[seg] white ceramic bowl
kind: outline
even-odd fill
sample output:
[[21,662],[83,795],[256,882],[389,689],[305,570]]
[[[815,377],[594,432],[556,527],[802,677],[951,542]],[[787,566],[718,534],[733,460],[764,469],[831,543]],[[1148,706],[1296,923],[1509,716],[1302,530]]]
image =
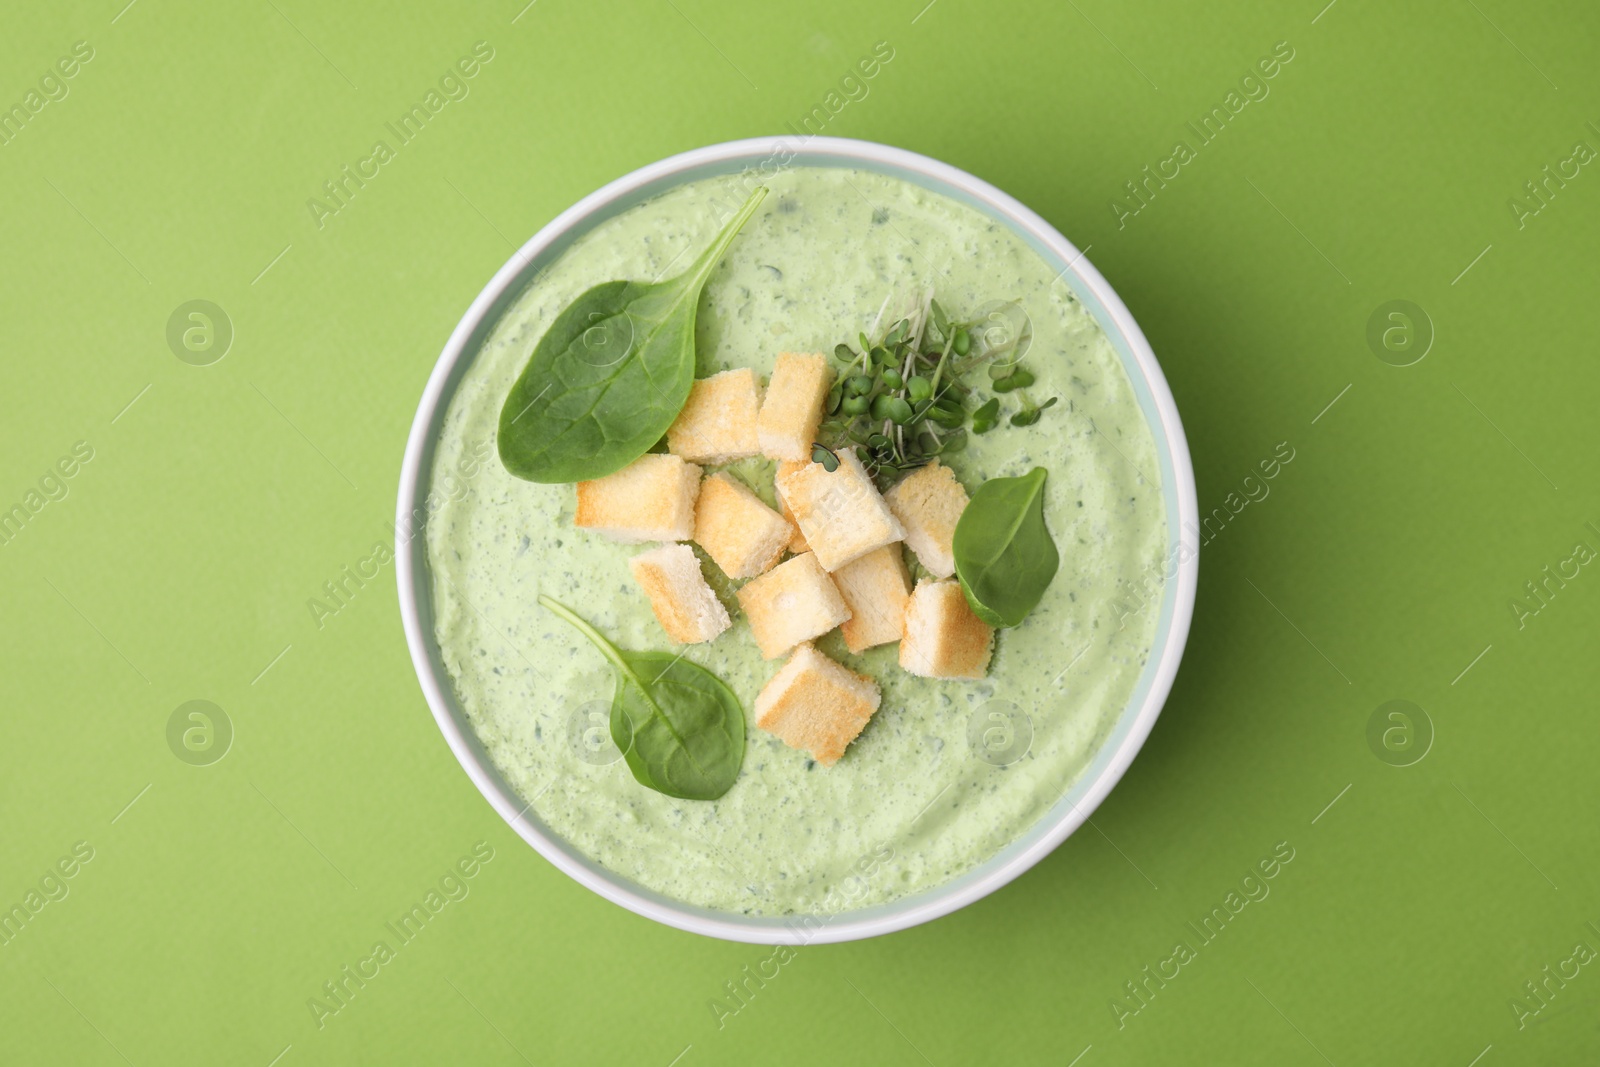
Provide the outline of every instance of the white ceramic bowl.
[[[1172,397],[1149,343],[1114,290],[1077,249],[1041,217],[990,184],[934,159],[880,144],[835,138],[764,137],[704,147],[645,166],[582,199],[539,231],[491,279],[454,329],[424,390],[405,451],[398,496],[396,559],[400,606],[408,645],[424,694],[447,742],[479,790],[518,834],[557,867],[602,896],[645,917],[685,930],[731,940],[766,944],[839,942],[896,931],[945,915],[1001,887],[1037,863],[1083,823],[1116,784],[1144,742],[1164,703],[1179,665],[1191,619],[1198,572],[1197,507],[1190,453]],[[1152,652],[1130,700],[1102,745],[1071,790],[1027,832],[973,869],[944,885],[889,903],[824,918],[820,925],[712,911],[667,898],[602,868],[549,830],[499,775],[458,705],[435,643],[430,579],[421,527],[435,443],[455,386],[499,317],[537,271],[595,224],[684,181],[778,165],[841,166],[882,172],[950,196],[1009,226],[1061,272],[1075,294],[1108,336],[1123,363],[1156,442],[1171,547]]]

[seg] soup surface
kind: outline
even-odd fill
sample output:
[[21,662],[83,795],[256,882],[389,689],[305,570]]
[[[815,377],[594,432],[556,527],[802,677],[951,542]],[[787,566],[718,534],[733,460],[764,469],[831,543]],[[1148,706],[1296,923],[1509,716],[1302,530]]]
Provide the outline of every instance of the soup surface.
[[[978,682],[923,679],[901,671],[893,643],[852,657],[836,631],[817,642],[823,652],[878,681],[884,695],[878,712],[836,766],[824,767],[750,723],[743,771],[729,793],[711,803],[673,799],[637,784],[605,731],[613,680],[607,663],[577,632],[535,603],[540,592],[565,602],[623,649],[673,649],[629,572],[627,558],[651,546],[623,546],[573,527],[574,487],[518,481],[497,459],[494,436],[504,398],[548,324],[573,298],[601,280],[654,278],[684,269],[746,195],[735,176],[690,182],[610,219],[578,240],[532,283],[497,325],[461,381],[446,414],[434,464],[426,544],[433,575],[437,639],[458,700],[494,763],[545,826],[599,864],[667,897],[712,909],[757,915],[830,913],[882,903],[943,884],[989,858],[1032,826],[1080,776],[1131,697],[1152,646],[1158,605],[1131,594],[1162,569],[1166,520],[1154,440],[1113,347],[1058,274],[1013,232],[963,204],[889,176],[849,169],[797,166],[768,179],[769,194],[710,278],[698,309],[698,376],[749,365],[764,379],[779,351],[827,352],[871,327],[887,295],[901,303],[931,284],[941,305],[960,318],[994,301],[1018,301],[1031,321],[1032,397],[1060,399],[1033,427],[998,426],[946,461],[971,493],[987,478],[1047,467],[1045,517],[1061,554],[1061,567],[1038,607],[1019,628],[999,632],[988,677]],[[706,560],[704,572],[735,618],[726,634],[684,652],[727,682],[750,714],[757,693],[781,663],[762,661],[727,580]],[[771,487],[771,461],[746,459],[732,468],[756,486]]]

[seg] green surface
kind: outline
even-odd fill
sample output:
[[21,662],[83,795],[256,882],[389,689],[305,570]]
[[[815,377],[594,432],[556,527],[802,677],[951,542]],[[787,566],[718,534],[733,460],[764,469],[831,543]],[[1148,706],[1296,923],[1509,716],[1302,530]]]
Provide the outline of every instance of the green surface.
[[[598,6],[555,0],[364,11],[292,0],[222,5],[114,1],[41,7],[0,34],[0,103],[18,102],[81,39],[94,55],[0,152],[4,367],[0,507],[43,505],[0,550],[6,721],[2,902],[23,904],[63,857],[73,874],[0,950],[5,1060],[32,1063],[806,1063],[1325,1063],[1553,1064],[1593,1062],[1600,1044],[1594,699],[1600,580],[1586,561],[1599,546],[1593,245],[1600,232],[1600,179],[1586,165],[1519,221],[1509,204],[1542,170],[1600,147],[1599,15],[1578,2],[1160,4],[812,3],[792,9],[697,0]],[[720,1026],[708,1003],[771,951],[696,938],[637,918],[568,881],[507,830],[461,772],[427,713],[403,646],[390,565],[376,559],[415,402],[450,328],[513,246],[598,184],[674,151],[798,123],[881,40],[894,57],[824,131],[899,144],[976,172],[1032,205],[1089,253],[1138,316],[1167,372],[1191,439],[1203,512],[1256,496],[1207,545],[1190,650],[1164,715],[1124,781],[1086,829],[1006,890],[937,923],[872,942],[802,949]],[[494,58],[320,230],[306,204],[480,40]],[[1108,203],[1232,89],[1281,40],[1295,57],[1123,227]],[[456,896],[320,1029],[306,1004],[445,878]],[[165,337],[173,309],[198,298],[221,305],[235,330],[226,358],[203,367],[176,358]],[[210,766],[176,759],[167,722],[189,700],[214,701],[233,724],[231,751]],[[1438,335],[1420,363],[1373,354],[1367,320],[1393,299],[1421,305]],[[1368,722],[1391,699],[1420,705],[1436,733],[1427,755],[1375,754]],[[1205,946],[1191,928],[1264,860],[1275,873],[1223,930]],[[1122,985],[1167,964],[1181,938],[1194,956],[1133,1016]],[[346,566],[380,573],[319,621],[306,606]],[[1270,481],[1245,480],[1283,441],[1294,455]],[[80,440],[94,456],[59,483],[47,476]],[[1524,586],[1567,562],[1568,577],[1533,603]]]

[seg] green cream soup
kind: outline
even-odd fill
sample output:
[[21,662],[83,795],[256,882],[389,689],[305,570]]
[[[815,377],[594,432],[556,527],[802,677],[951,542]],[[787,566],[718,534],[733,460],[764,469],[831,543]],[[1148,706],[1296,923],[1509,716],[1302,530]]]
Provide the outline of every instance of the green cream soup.
[[[676,273],[706,246],[746,191],[733,176],[688,183],[623,213],[583,236],[532,283],[497,325],[461,381],[445,417],[432,477],[439,501],[426,525],[439,646],[460,704],[499,771],[544,825],[597,863],[667,897],[713,909],[764,916],[828,912],[874,905],[939,886],[982,862],[1027,831],[1081,775],[1128,702],[1152,647],[1156,609],[1131,613],[1117,598],[1163,562],[1165,518],[1155,443],[1112,345],[1054,270],[1009,229],[952,200],[900,180],[866,171],[801,167],[771,177],[769,194],[711,276],[698,309],[699,376],[748,365],[764,379],[779,351],[826,352],[870,328],[888,294],[902,302],[929,285],[955,318],[998,300],[1017,300],[1031,318],[1033,341],[1024,364],[1038,377],[1031,396],[1061,398],[1033,427],[1001,424],[946,461],[971,493],[987,478],[1047,467],[1045,517],[1062,556],[1060,569],[1038,607],[1019,628],[1000,632],[987,678],[975,682],[916,678],[899,669],[895,644],[850,656],[837,632],[818,640],[819,649],[879,682],[883,704],[837,765],[824,767],[750,723],[743,769],[732,788],[716,802],[678,801],[635,781],[604,730],[614,679],[604,659],[576,631],[535,603],[540,592],[570,605],[623,649],[674,649],[629,573],[628,557],[651,546],[624,546],[573,527],[575,488],[518,481],[501,467],[493,444],[501,405],[541,335],[565,304],[600,281]],[[728,580],[706,559],[703,569],[735,620],[717,640],[681,650],[730,685],[750,717],[756,694],[781,664],[761,659]],[[771,501],[772,462],[747,459],[734,469]],[[985,397],[988,381],[980,369],[967,380]]]

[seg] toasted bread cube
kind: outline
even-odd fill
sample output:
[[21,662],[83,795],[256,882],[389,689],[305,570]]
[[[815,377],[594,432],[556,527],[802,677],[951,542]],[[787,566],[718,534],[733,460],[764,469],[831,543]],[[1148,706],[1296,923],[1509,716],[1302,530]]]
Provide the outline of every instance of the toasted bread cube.
[[946,679],[977,679],[985,676],[990,658],[993,630],[973,613],[957,581],[924,581],[918,583],[907,605],[904,636],[901,641],[899,661],[902,668],[917,676]]
[[740,588],[736,596],[750,622],[754,637],[764,659],[776,659],[798,644],[820,636],[851,617],[850,610],[829,576],[811,553],[793,557]]
[[769,680],[755,700],[755,725],[774,734],[791,747],[809,752],[821,765],[832,766],[864,728],[881,702],[879,687],[870,677],[853,672],[825,656],[807,643],[797,647],[789,661]]
[[781,557],[793,534],[793,526],[741,482],[728,474],[718,472],[703,481],[697,503],[694,539],[730,579],[750,578],[768,571]]
[[691,538],[694,527],[694,509],[700,486],[701,467],[670,454],[646,454],[621,470],[598,479],[578,482],[575,525],[623,543],[658,541],[682,541]]
[[694,382],[686,403],[667,433],[669,451],[689,461],[704,464],[721,464],[759,454],[760,450],[756,429],[760,403],[759,385],[752,369],[744,368],[721,373]]
[[778,472],[778,491],[793,513],[802,534],[824,568],[831,572],[879,547],[902,540],[905,534],[853,451],[839,451],[839,466],[831,473],[815,461],[797,467],[787,474]]
[[853,616],[841,625],[841,632],[851,653],[859,653],[870,647],[900,640],[904,633],[905,611],[912,587],[899,544],[891,544],[874,550],[830,574]]
[[644,591],[659,622],[673,641],[688,644],[710,641],[730,626],[731,620],[725,607],[715,595],[704,578],[698,558],[687,544],[673,543],[641,553],[628,560],[634,578]]
[[954,574],[953,539],[956,524],[969,501],[968,494],[950,469],[935,461],[916,470],[886,493],[885,500],[890,510],[905,530],[905,541],[925,569],[940,578],[949,578]]
[[780,460],[802,460],[808,458],[823,412],[824,403],[832,382],[832,375],[822,354],[780,353],[777,358],[757,422],[757,434],[761,451],[769,457]]
[[791,523],[794,531],[788,546],[788,552],[797,555],[810,551],[809,547],[792,511],[783,497],[781,489],[781,481],[783,477],[805,466],[810,461],[780,461],[776,477],[776,492],[782,516]]

